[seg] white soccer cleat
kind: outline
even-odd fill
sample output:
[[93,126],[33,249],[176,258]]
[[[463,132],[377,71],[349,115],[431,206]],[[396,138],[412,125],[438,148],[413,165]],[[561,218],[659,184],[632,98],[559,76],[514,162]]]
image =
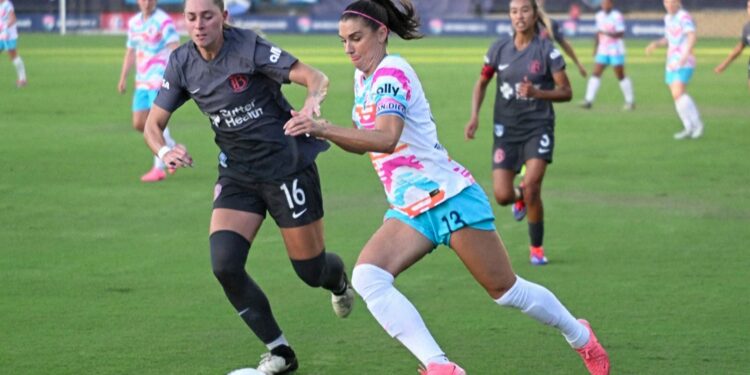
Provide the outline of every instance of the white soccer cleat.
[[674,134],[674,139],[677,140],[682,140],[692,136],[692,130],[688,129],[686,129],[678,133]]
[[346,287],[344,293],[340,295],[332,294],[331,299],[332,305],[334,312],[338,317],[342,318],[346,318],[352,311],[355,298],[355,293],[348,279],[345,274],[346,282]]
[[261,355],[261,359],[257,368],[258,371],[268,375],[287,374],[297,369],[298,367],[298,363],[294,352],[287,346],[281,346],[273,349],[271,352]]
[[690,135],[691,138],[694,139],[700,138],[703,134],[704,129],[702,125],[693,129]]

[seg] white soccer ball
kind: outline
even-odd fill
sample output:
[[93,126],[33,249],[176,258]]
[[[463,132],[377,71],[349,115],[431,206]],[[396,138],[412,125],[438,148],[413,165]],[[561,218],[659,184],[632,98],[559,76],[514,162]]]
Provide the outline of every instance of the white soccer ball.
[[266,374],[258,370],[251,368],[241,368],[243,369],[238,369],[234,370],[227,374],[228,375],[266,375]]

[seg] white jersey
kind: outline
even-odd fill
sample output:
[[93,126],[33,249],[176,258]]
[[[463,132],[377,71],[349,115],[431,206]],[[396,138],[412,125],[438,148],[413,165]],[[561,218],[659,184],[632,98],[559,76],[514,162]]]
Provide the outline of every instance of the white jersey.
[[0,40],[14,40],[18,37],[16,24],[9,25],[10,17],[11,13],[14,13],[14,9],[13,5],[10,0],[6,0],[4,1],[0,0]]
[[601,32],[598,36],[598,44],[597,55],[615,56],[621,56],[625,54],[625,46],[622,38],[615,38],[603,33],[618,33],[625,32],[624,16],[618,11],[613,9],[608,13],[601,10],[596,14],[596,27],[598,32]]
[[[695,68],[696,64],[695,56],[689,51],[688,40],[688,33],[696,33],[696,28],[692,18],[688,12],[681,8],[678,12],[673,15],[667,14],[664,19],[665,23],[665,36],[668,42],[667,63],[666,61],[667,70],[673,71],[685,68]],[[683,65],[678,64],[687,53],[688,55]]]
[[417,216],[456,195],[475,182],[469,171],[448,156],[447,152],[439,142],[435,123],[420,82],[413,68],[402,57],[389,55],[382,60],[371,76],[367,77],[359,70],[355,71],[354,84],[355,101],[351,117],[359,129],[374,129],[376,117],[385,115],[398,116],[404,120],[404,128],[398,143],[392,154],[369,152],[374,167],[382,182],[389,202],[393,208],[411,217]]

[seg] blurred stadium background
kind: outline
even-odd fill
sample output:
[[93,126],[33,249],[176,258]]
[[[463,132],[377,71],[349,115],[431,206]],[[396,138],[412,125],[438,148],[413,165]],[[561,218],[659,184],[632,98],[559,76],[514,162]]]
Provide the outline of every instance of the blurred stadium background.
[[[124,32],[127,17],[137,11],[136,0],[24,0],[15,2],[20,31],[57,32]],[[263,29],[267,32],[331,33],[335,31],[337,16],[350,0],[226,0],[225,3],[234,21],[240,25]],[[508,26],[500,21],[506,18],[508,0],[414,0],[423,21],[423,26],[427,34],[468,35],[489,35],[507,32]],[[699,37],[728,37],[737,35],[745,19],[745,0],[682,0],[685,7],[692,12],[699,26]],[[567,22],[566,29],[570,37],[591,35],[592,18],[601,0],[556,0],[547,2],[547,11],[556,19]],[[615,1],[616,7],[628,16],[630,37],[654,37],[658,32],[660,20],[664,12],[661,1],[647,0]],[[182,0],[159,0],[159,6],[171,13],[180,13]]]

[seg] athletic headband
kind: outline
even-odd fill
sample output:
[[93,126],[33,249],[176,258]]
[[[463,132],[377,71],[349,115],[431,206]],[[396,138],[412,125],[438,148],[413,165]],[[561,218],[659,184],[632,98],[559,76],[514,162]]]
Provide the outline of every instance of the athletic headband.
[[348,13],[357,15],[368,19],[373,21],[379,25],[385,27],[389,32],[389,28],[382,22],[376,19],[375,18],[364,13],[352,10],[346,10],[342,12],[342,15]]

